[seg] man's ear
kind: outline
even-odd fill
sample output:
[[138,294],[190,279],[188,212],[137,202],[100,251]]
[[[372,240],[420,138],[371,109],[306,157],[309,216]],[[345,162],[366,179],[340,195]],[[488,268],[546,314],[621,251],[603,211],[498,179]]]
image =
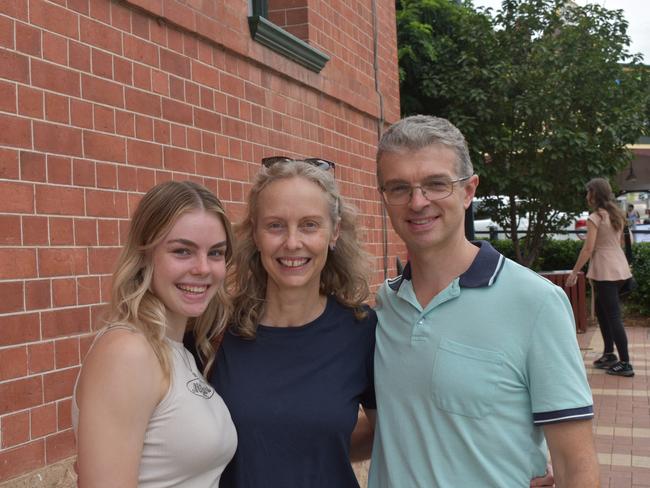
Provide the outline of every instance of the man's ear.
[[479,182],[479,176],[475,174],[470,177],[465,184],[464,187],[465,194],[464,195],[464,208],[468,209],[471,203],[474,198]]

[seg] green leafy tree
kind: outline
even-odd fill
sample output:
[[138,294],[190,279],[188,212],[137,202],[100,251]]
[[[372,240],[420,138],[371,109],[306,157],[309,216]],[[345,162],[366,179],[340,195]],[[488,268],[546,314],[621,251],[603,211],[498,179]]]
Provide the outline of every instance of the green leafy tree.
[[[504,0],[500,11],[493,15],[491,10],[475,10],[469,0],[462,5],[446,0],[397,0],[398,44],[402,105],[403,114],[427,113],[448,118],[460,128],[468,139],[476,169],[482,178],[479,188],[496,220],[512,237],[516,260],[529,266],[538,255],[545,237],[565,226],[572,214],[584,208],[584,183],[594,176],[611,177],[628,163],[631,156],[625,145],[635,142],[642,133],[646,116],[648,94],[645,75],[638,69],[642,57],[630,54],[626,22],[621,11],[608,10],[597,5],[576,6],[567,0]],[[519,238],[515,232],[519,218],[524,215],[529,219],[526,238]]]

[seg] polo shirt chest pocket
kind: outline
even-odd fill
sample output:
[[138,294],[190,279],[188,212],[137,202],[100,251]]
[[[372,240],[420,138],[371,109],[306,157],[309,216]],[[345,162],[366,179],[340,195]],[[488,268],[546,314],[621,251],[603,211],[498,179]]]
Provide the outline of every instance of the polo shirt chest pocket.
[[482,418],[491,413],[497,398],[497,385],[504,372],[504,353],[478,348],[446,339],[442,339],[437,349],[432,379],[433,385],[433,397],[437,407],[448,412],[473,418]]

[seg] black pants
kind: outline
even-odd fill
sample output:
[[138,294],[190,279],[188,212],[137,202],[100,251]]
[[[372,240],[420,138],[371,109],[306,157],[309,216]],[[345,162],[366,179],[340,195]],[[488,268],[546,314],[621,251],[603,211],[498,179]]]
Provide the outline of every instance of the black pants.
[[596,313],[604,343],[604,353],[613,353],[614,343],[617,349],[620,361],[629,362],[628,346],[628,342],[621,315],[619,296],[619,291],[622,281],[594,281],[595,301]]

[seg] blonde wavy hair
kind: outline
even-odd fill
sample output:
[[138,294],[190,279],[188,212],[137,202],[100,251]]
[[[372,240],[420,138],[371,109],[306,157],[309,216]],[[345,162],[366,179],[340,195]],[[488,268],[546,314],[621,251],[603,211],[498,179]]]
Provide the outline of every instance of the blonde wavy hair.
[[365,317],[368,312],[362,307],[369,295],[368,272],[371,268],[368,256],[361,247],[356,226],[356,210],[342,199],[332,172],[321,169],[303,161],[286,161],[274,164],[268,168],[263,167],[255,178],[249,194],[247,212],[243,221],[235,227],[237,246],[233,259],[233,264],[228,273],[228,287],[233,296],[233,315],[229,329],[233,334],[249,339],[255,339],[259,319],[264,313],[267,282],[267,273],[262,264],[253,236],[260,193],[270,184],[281,179],[301,178],[314,183],[321,188],[327,199],[332,226],[339,225],[339,237],[334,250],[329,252],[320,279],[320,293],[324,295],[332,295],[339,303],[354,310],[355,316],[359,320]]
[[[133,215],[127,241],[118,259],[112,280],[111,298],[107,318],[108,325],[125,325],[141,331],[153,349],[166,377],[170,375],[170,349],[164,340],[166,335],[166,307],[153,293],[150,288],[154,271],[151,256],[154,247],[160,243],[169,232],[181,215],[196,210],[203,210],[217,217],[222,223],[226,232],[226,268],[232,262],[233,234],[230,222],[219,199],[205,187],[190,181],[170,181],[155,186],[144,195]],[[206,373],[214,360],[215,352],[213,341],[226,328],[231,310],[231,303],[222,283],[202,315],[188,321],[188,330],[193,330],[196,340],[196,348]]]

